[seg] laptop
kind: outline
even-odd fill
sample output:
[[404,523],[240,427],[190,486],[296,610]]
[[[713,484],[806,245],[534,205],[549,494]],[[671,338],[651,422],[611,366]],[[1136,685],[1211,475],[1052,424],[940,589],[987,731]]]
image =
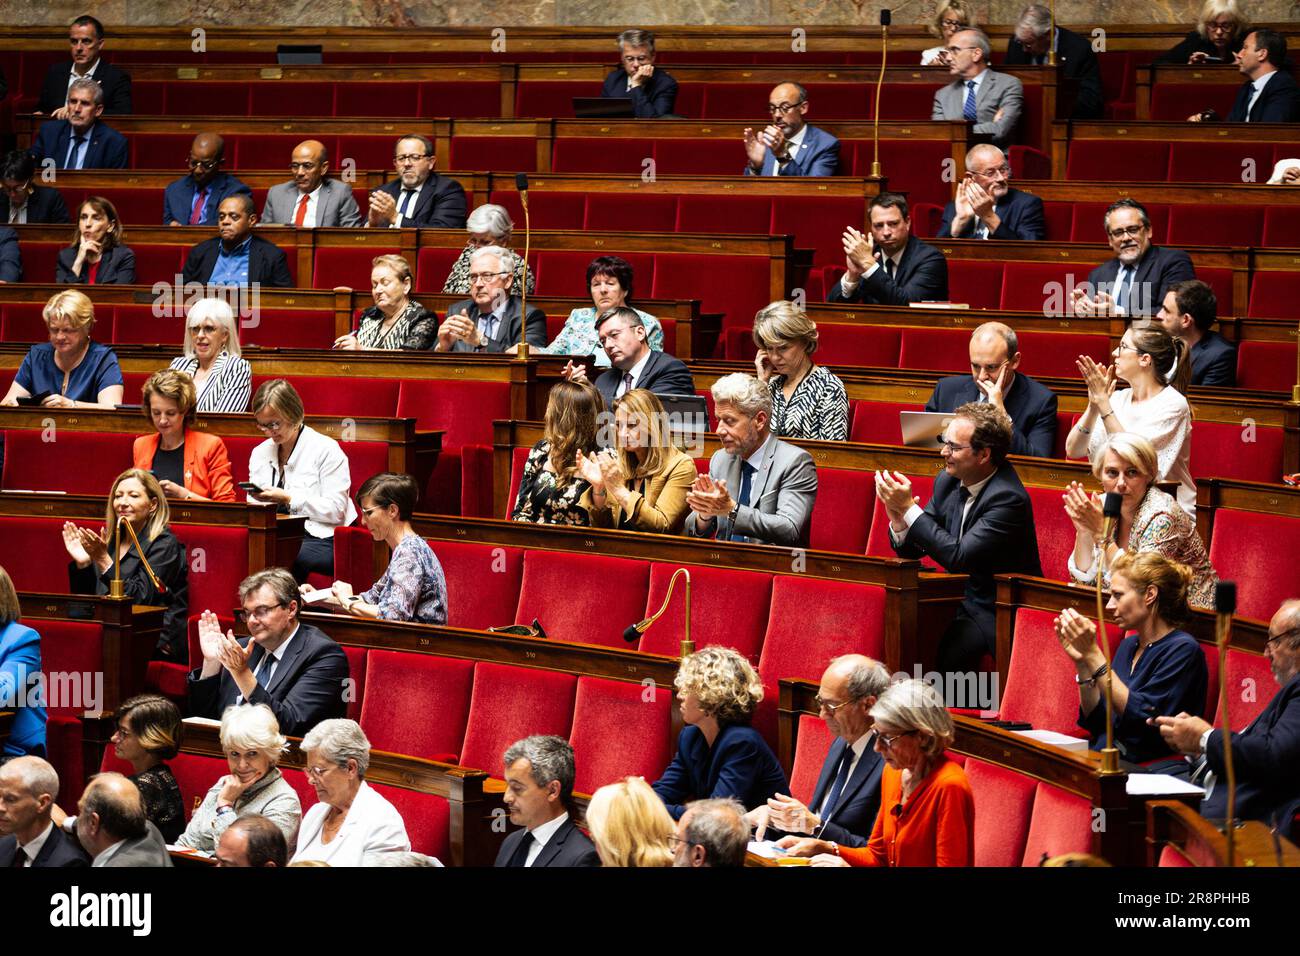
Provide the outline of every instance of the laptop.
[[705,436],[709,429],[706,398],[698,395],[672,395],[662,394],[657,396],[664,408],[666,425],[665,431],[672,443],[682,449],[690,448],[693,454],[702,455]]
[[944,413],[908,411],[900,411],[900,424],[903,444],[910,447],[919,447],[937,449],[942,446],[944,433],[948,425],[956,416],[952,413]]
[[631,118],[636,115],[630,98],[622,97],[593,97],[579,96],[572,99],[574,114],[576,118]]

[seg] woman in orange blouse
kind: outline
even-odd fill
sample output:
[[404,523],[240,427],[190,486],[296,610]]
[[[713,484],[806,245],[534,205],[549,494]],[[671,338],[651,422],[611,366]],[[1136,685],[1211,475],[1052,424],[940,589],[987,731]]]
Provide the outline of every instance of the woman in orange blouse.
[[134,467],[154,473],[166,497],[185,500],[235,501],[232,471],[226,447],[220,437],[191,428],[196,416],[196,390],[190,375],[169,369],[152,374],[143,387],[143,412],[155,429],[154,433],[141,436],[135,440],[133,448]]
[[882,774],[880,810],[867,847],[861,848],[842,847],[827,841],[790,836],[777,843],[795,856],[813,856],[812,865],[847,866],[970,866],[973,862],[973,833],[974,811],[972,793],[962,768],[944,754],[954,737],[953,723],[938,693],[926,682],[912,678],[889,687],[869,712],[874,722],[874,746],[887,762]]

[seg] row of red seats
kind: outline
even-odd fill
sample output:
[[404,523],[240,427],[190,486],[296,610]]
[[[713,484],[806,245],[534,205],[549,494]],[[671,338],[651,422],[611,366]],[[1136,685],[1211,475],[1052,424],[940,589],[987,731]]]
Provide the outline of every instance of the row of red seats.
[[[1266,183],[1276,162],[1296,156],[1297,144],[1290,142],[1264,142],[1244,141],[1234,138],[1220,142],[1125,139],[1075,139],[1070,142],[1066,176],[1068,180],[1112,182],[1120,169],[1125,182],[1189,182]],[[1227,96],[1230,109],[1236,86],[1229,88]],[[1241,207],[1234,207],[1224,221],[1241,212]]]

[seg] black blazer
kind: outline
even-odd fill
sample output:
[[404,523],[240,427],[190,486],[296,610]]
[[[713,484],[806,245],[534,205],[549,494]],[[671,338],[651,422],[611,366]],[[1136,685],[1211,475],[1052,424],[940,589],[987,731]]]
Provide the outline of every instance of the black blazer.
[[[1169,50],[1155,58],[1154,62],[1187,65],[1191,55],[1196,52],[1203,52],[1210,56],[1218,56],[1218,49],[1207,39],[1202,37],[1197,30],[1192,29],[1183,40]],[[1239,31],[1229,47],[1226,63],[1231,64],[1233,54],[1240,51],[1244,43],[1246,32]]]
[[[104,114],[132,114],[131,79],[130,74],[101,59],[92,78],[101,85],[104,92]],[[73,67],[72,60],[51,64],[45,78],[36,110],[43,113],[50,113],[66,105],[69,80]]]
[[[65,202],[56,188],[33,185],[27,204],[27,223],[32,224],[39,223],[56,224],[67,223],[71,221]],[[7,224],[9,219],[10,205],[7,195],[0,193],[0,224]]]
[[[836,281],[828,291],[827,301],[872,304],[907,305],[912,302],[927,300],[948,300],[948,273],[946,260],[940,251],[911,235],[908,240],[896,278],[890,280],[883,266],[875,271],[869,278],[862,279],[852,295],[847,298],[843,295],[840,282]],[[877,259],[882,255],[878,250]]]
[[[498,322],[494,337],[488,341],[485,351],[491,353],[499,353],[519,342],[521,301],[519,295],[511,295],[502,316],[502,321]],[[529,308],[525,338],[531,346],[544,347],[547,343],[546,315],[541,309]],[[447,311],[447,316],[453,316],[465,311],[469,319],[477,324],[480,314],[477,304],[471,298],[452,304]],[[457,341],[451,351],[458,352],[475,352],[474,348],[464,341]]]
[[[990,235],[989,239],[1038,241],[1046,238],[1046,228],[1043,203],[1039,197],[1010,188],[1007,194],[997,205],[996,211],[1001,221],[998,228]],[[977,219],[973,218],[960,235],[952,236],[951,225],[956,216],[955,201],[950,201],[945,207],[936,238],[970,238],[974,236]]]
[[[312,625],[300,624],[272,678],[270,689],[259,683],[247,703],[264,703],[271,707],[284,734],[301,737],[322,720],[347,716],[342,684],[349,676],[349,667],[345,653],[333,640]],[[240,690],[224,667],[217,676],[200,679],[201,668],[196,668],[188,676],[190,715],[219,719],[227,707],[233,706]],[[250,670],[255,670],[266,653],[260,646],[254,649],[249,661]],[[247,639],[241,639],[241,646],[246,646]]]
[[[464,229],[467,217],[467,200],[463,187],[456,180],[441,176],[435,172],[430,174],[420,191],[413,214],[403,218],[404,227]],[[401,184],[399,179],[381,186],[379,190],[388,193],[400,204]]]
[[[250,250],[249,283],[257,282],[268,287],[286,288],[294,286],[285,253],[271,242],[253,234]],[[193,282],[208,283],[217,262],[221,238],[217,236],[195,245],[190,252],[183,269],[183,278],[186,283]]]
[[[542,849],[533,864],[532,868],[553,867],[598,867],[602,864],[591,840],[579,830],[570,816],[558,829]],[[505,839],[493,865],[500,868],[509,866],[512,857],[528,831],[521,829],[509,834]]]
[[17,231],[7,226],[0,226],[0,281],[9,283],[22,281],[23,271]]
[[[38,854],[32,863],[32,868],[90,867],[91,859],[74,837],[68,835],[59,826],[54,826]],[[10,835],[0,838],[0,869],[12,867],[17,849],[17,836]]]
[[[1241,819],[1271,820],[1279,809],[1290,808],[1300,796],[1300,673],[1278,691],[1258,717],[1241,732],[1232,735],[1232,749],[1237,787],[1235,814]],[[1210,819],[1223,819],[1226,815],[1226,781],[1222,730],[1213,730],[1207,742],[1206,757],[1208,768],[1216,774],[1216,784],[1211,794],[1202,803],[1201,814]],[[1284,831],[1290,826],[1290,820],[1278,820]]]
[[673,113],[678,89],[677,81],[667,72],[657,67],[649,81],[627,91],[627,73],[620,67],[608,74],[604,82],[601,96],[609,98],[630,98],[635,116],[639,118],[657,118]]
[[[1152,245],[1138,263],[1136,276],[1133,283],[1129,314],[1152,316],[1158,311],[1170,287],[1175,283],[1196,278],[1194,268],[1189,256],[1182,250]],[[1096,267],[1089,273],[1087,281],[1094,293],[1105,291],[1113,295],[1119,269],[1119,258],[1114,258]]]
[[961,483],[945,471],[937,476],[929,503],[907,532],[901,544],[892,545],[897,555],[907,558],[931,557],[947,572],[969,574],[962,608],[990,641],[993,637],[996,591],[995,574],[1018,573],[1042,576],[1031,501],[1011,463],[1004,462],[991,478],[972,506],[959,541],[957,534],[963,506],[958,493]]
[[[1004,397],[1004,404],[1013,424],[1012,454],[1050,458],[1056,442],[1058,399],[1054,392],[1026,375],[1017,373],[1010,393]],[[950,413],[965,403],[979,401],[982,391],[970,375],[957,375],[940,379],[925,406],[927,412]]]
[[[115,246],[102,255],[96,277],[96,285],[121,284],[134,284],[136,280],[135,260],[133,252],[129,247]],[[77,248],[70,247],[60,250],[56,266],[55,281],[62,284],[86,283],[90,265],[84,262],[80,273],[72,273],[72,267],[76,258]]]
[[[1300,122],[1300,88],[1290,73],[1279,69],[1266,84],[1250,110],[1249,123],[1277,123]],[[1227,122],[1247,122],[1246,108],[1253,91],[1253,82],[1247,81],[1240,88],[1232,109],[1227,118]]]
[[1208,331],[1191,349],[1192,371],[1191,385],[1195,386],[1236,387],[1237,354],[1236,346],[1224,339],[1218,332]]
[[676,755],[653,787],[674,819],[679,819],[690,801],[715,797],[735,797],[747,808],[757,807],[779,792],[789,793],[787,779],[775,756],[760,734],[748,725],[724,724],[711,748],[699,727],[688,725],[680,732]]
[[839,737],[832,745],[824,762],[809,807],[822,817],[822,825],[817,834],[818,838],[853,847],[867,846],[880,806],[880,787],[884,760],[870,745],[861,756],[828,819],[820,811],[821,805],[832,786],[845,752],[850,745]]
[[[691,372],[682,361],[661,351],[652,351],[635,386],[640,389],[647,389],[659,395],[695,395],[695,389]],[[615,392],[621,382],[624,372],[610,367],[597,376],[594,384],[604,399],[607,408],[613,409]]]
[[[1065,79],[1077,81],[1077,92],[1071,118],[1077,120],[1101,118],[1103,110],[1103,91],[1099,63],[1090,43],[1086,38],[1070,30],[1058,27],[1057,42],[1057,59],[1058,71]],[[1009,42],[1004,63],[1009,66],[1030,64],[1037,61],[1013,34]]]

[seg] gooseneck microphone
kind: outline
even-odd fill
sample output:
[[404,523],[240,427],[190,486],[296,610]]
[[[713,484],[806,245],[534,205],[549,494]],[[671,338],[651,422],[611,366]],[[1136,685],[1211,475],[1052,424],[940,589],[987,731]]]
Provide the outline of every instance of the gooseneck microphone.
[[666,611],[671,601],[678,579],[683,576],[686,581],[684,599],[684,634],[680,648],[681,657],[685,657],[694,652],[694,643],[691,638],[690,623],[690,572],[685,568],[678,568],[671,577],[665,598],[660,608],[653,615],[626,628],[623,633],[623,639],[629,643],[634,642],[650,628]]
[[1229,719],[1226,656],[1230,638],[1231,625],[1237,602],[1236,583],[1231,581],[1218,581],[1215,590],[1216,636],[1219,660],[1219,704],[1221,709],[1220,726],[1224,729],[1221,733],[1227,792],[1225,830],[1227,857],[1226,866],[1234,866],[1236,783],[1231,741],[1232,733]]
[[[1098,638],[1107,666],[1111,660],[1111,652],[1105,618],[1102,596],[1103,580],[1108,569],[1108,551],[1116,524],[1120,516],[1123,496],[1113,491],[1105,494],[1103,505],[1103,534],[1099,550],[1097,571],[1095,581]],[[1103,677],[1106,686],[1102,689],[1105,705],[1106,746],[1102,751],[1102,774],[1120,773],[1119,755],[1113,741],[1114,723],[1111,670],[1108,666]]]
[[527,295],[528,259],[530,251],[530,222],[528,196],[528,174],[521,172],[516,174],[515,181],[524,213],[525,245],[519,292],[521,300],[520,333],[517,354],[518,359],[527,361],[529,353],[529,347],[526,339],[527,325]]

